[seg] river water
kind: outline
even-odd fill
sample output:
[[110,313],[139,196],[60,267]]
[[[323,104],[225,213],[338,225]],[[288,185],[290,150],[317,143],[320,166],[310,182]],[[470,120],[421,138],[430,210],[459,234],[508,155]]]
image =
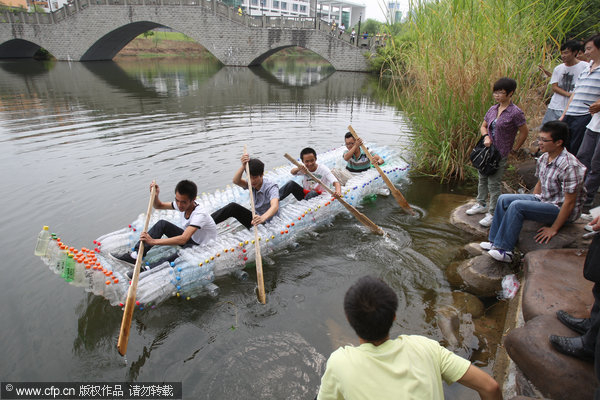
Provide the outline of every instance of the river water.
[[[348,215],[337,216],[332,225],[317,229],[314,235],[298,238],[299,246],[270,255],[264,262],[267,305],[259,305],[254,294],[255,272],[243,283],[227,277],[217,282],[222,290],[219,298],[171,299],[153,310],[135,311],[126,359],[119,356],[116,347],[122,312],[107,301],[66,284],[32,254],[37,234],[44,224],[73,247],[90,247],[93,239],[126,225],[147,207],[149,182],[154,178],[161,186],[161,200],[169,200],[177,181],[188,178],[196,181],[201,192],[219,189],[230,183],[244,145],[270,168],[285,164],[283,153],[297,154],[307,144],[322,152],[341,145],[349,123],[368,141],[397,148],[410,158],[410,132],[401,112],[376,97],[377,83],[367,74],[333,72],[325,66],[273,64],[266,68],[230,68],[211,63],[143,60],[136,62],[46,63],[27,61],[0,61],[0,169],[2,173],[1,256],[0,307],[2,318],[0,357],[1,381],[94,381],[183,382],[183,398],[240,399],[313,399],[328,356],[337,346],[358,342],[343,315],[342,300],[345,290],[359,277],[369,273],[384,278],[398,293],[400,304],[392,334],[422,334],[450,345],[456,351],[490,372],[497,344],[487,330],[493,330],[494,306],[479,320],[458,311],[444,270],[449,263],[461,256],[460,248],[470,239],[447,223],[448,211],[465,199],[460,190],[418,178],[400,186],[409,201],[424,212],[421,219],[407,218],[390,195],[364,206],[362,211],[390,234],[383,239],[369,233]],[[454,384],[447,388],[447,399],[475,398],[474,394]],[[454,342],[441,332],[450,325],[458,341]],[[450,312],[455,317],[445,321],[441,316]]]

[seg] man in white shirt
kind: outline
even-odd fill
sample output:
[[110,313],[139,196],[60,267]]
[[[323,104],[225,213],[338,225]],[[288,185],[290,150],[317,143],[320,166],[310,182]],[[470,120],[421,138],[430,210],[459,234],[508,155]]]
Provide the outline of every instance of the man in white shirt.
[[[173,209],[181,212],[182,224],[183,228],[165,220],[160,220],[147,231],[140,234],[140,241],[145,243],[143,257],[154,245],[181,246],[186,247],[206,243],[217,238],[217,229],[214,221],[195,201],[197,194],[197,187],[195,183],[188,180],[183,180],[178,183],[175,189],[175,202],[162,202],[159,198],[160,187],[155,183],[150,184],[150,189],[156,187],[156,194],[153,205],[154,209]],[[138,252],[140,243],[138,242],[131,253],[114,256],[123,261],[134,264],[139,256]],[[165,259],[149,267],[152,267],[168,260]],[[163,235],[168,236],[163,239]]]
[[544,117],[541,126],[547,122],[559,119],[564,111],[579,76],[585,67],[586,63],[578,60],[577,55],[582,47],[579,41],[569,40],[561,45],[561,58],[563,63],[554,68],[551,78],[550,83],[552,87],[553,94]]
[[309,176],[307,170],[326,185],[335,187],[335,192],[337,196],[341,196],[341,185],[332,173],[327,166],[317,164],[317,157],[314,149],[308,147],[301,150],[300,157],[304,165],[299,168],[294,168],[290,171],[292,175],[296,175],[300,174],[304,175],[303,180],[303,185],[301,186],[294,181],[290,181],[280,188],[279,195],[281,201],[290,194],[293,194],[298,201],[303,200],[307,200],[321,194],[326,190]]

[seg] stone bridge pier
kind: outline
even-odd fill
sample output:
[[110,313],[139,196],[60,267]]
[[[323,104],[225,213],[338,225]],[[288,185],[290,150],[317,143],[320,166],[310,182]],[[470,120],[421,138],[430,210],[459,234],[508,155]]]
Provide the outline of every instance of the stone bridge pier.
[[[366,71],[368,67],[365,55],[366,51],[349,43],[348,37],[339,38],[331,35],[329,26],[311,18],[297,19],[281,17],[269,17],[255,18],[247,16],[239,16],[229,7],[216,1],[203,0],[160,0],[160,4],[146,4],[147,0],[137,0],[136,5],[126,0],[93,0],[76,0],[75,3],[50,14],[5,12],[0,18],[0,58],[15,58],[30,57],[42,46],[59,60],[83,61],[110,60],[128,43],[140,34],[156,27],[167,27],[185,34],[203,46],[226,66],[245,66],[258,65],[272,54],[287,47],[297,46],[311,50],[332,64],[337,71]],[[178,4],[164,4],[168,1],[172,1]]]

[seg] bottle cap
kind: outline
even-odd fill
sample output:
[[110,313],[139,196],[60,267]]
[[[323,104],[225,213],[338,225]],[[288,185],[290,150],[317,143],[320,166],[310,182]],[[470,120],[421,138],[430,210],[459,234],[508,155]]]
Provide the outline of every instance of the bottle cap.
[[48,231],[49,229],[49,227],[47,226],[43,226],[43,230]]

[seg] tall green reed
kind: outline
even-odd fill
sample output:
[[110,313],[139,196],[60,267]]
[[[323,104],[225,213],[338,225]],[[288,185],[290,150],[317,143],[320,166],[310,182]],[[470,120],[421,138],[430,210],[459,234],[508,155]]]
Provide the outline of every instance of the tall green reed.
[[545,87],[546,79],[538,70],[538,64],[548,65],[555,54],[554,49],[563,40],[565,32],[577,23],[577,17],[582,5],[583,0],[445,0],[431,1],[414,0],[411,5],[411,10],[402,32],[394,37],[375,60],[382,75],[391,76],[391,82],[388,91],[410,118],[413,127],[415,160],[416,167],[424,173],[437,176],[443,179],[464,179],[469,170],[469,154],[479,136],[479,129],[486,111],[493,103],[491,94],[493,82],[504,75],[517,80],[518,87],[513,100],[527,115],[540,108],[539,89]]

